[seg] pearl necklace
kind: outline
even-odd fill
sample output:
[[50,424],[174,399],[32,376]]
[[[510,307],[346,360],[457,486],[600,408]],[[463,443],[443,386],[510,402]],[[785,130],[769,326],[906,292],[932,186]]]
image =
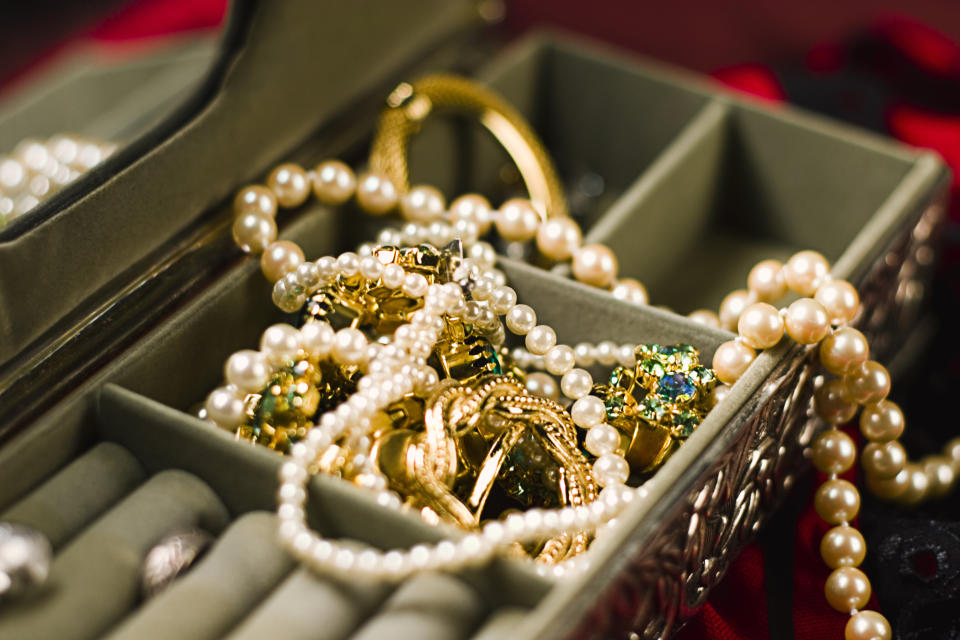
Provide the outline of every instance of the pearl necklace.
[[[587,449],[598,457],[593,470],[604,489],[593,505],[552,510],[533,509],[484,526],[481,532],[435,545],[419,545],[407,552],[353,551],[321,539],[307,529],[303,517],[306,447],[299,447],[281,472],[281,540],[298,558],[315,568],[399,579],[421,569],[450,569],[484,562],[500,548],[574,529],[592,530],[614,518],[639,492],[624,485],[630,469],[623,457],[609,451],[616,431],[603,422],[602,402],[588,395],[594,381],[584,366],[631,362],[630,345],[558,345],[554,329],[537,323],[534,309],[516,303],[516,294],[493,267],[496,257],[492,246],[477,239],[493,226],[505,240],[523,242],[535,239],[542,254],[557,260],[572,258],[572,272],[579,281],[605,288],[614,283],[617,261],[606,246],[581,247],[581,230],[569,219],[542,220],[528,201],[510,200],[495,213],[480,195],[468,195],[455,200],[446,214],[442,195],[434,188],[420,185],[402,196],[385,176],[371,172],[357,179],[345,164],[329,160],[310,173],[295,165],[282,165],[269,174],[268,187],[248,186],[237,196],[234,236],[245,251],[266,250],[261,261],[263,272],[275,283],[273,299],[283,310],[299,309],[305,281],[312,278],[312,267],[303,267],[303,253],[292,243],[274,242],[276,207],[302,205],[311,189],[324,204],[341,204],[354,195],[366,211],[379,216],[398,206],[409,223],[401,229],[385,229],[377,239],[382,243],[405,244],[461,238],[473,267],[490,282],[479,287],[481,303],[488,287],[491,292],[486,307],[505,316],[507,328],[525,338],[526,350],[515,351],[517,359],[560,377],[560,391],[574,402],[570,411],[577,425],[588,428]],[[859,426],[869,442],[862,455],[868,486],[882,497],[911,502],[949,490],[960,471],[960,438],[950,441],[943,456],[931,456],[919,464],[908,463],[898,438],[905,422],[899,408],[887,399],[891,378],[881,364],[868,360],[869,346],[862,333],[846,325],[856,317],[860,304],[856,289],[847,282],[830,278],[828,260],[814,251],[802,251],[783,265],[772,259],[757,264],[748,274],[747,289],[734,291],[725,298],[718,313],[700,309],[689,315],[693,321],[738,331],[737,338],[718,347],[712,364],[720,381],[733,385],[755,359],[757,350],[775,347],[785,334],[802,345],[819,345],[820,360],[827,372],[840,376],[823,384],[815,394],[816,413],[830,425],[812,444],[813,463],[830,478],[816,491],[815,508],[823,519],[834,526],[824,537],[820,553],[833,571],[827,581],[826,596],[832,607],[851,616],[846,628],[847,640],[890,637],[890,625],[880,613],[862,609],[870,598],[870,582],[858,567],[867,551],[862,537],[850,523],[858,512],[860,499],[855,487],[837,476],[852,466],[856,455],[852,440],[837,428],[863,407]],[[637,281],[618,280],[611,291],[617,298],[646,304],[646,291]],[[779,310],[771,304],[790,291],[804,297]],[[536,378],[533,386],[550,387],[546,376]],[[721,398],[729,387],[718,387],[714,397]]]

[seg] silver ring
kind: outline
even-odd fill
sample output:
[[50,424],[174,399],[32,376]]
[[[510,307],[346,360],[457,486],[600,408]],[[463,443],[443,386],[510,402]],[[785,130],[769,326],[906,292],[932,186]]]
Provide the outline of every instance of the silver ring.
[[214,539],[210,534],[200,529],[188,529],[168,535],[150,549],[145,557],[141,570],[141,592],[145,600],[153,597],[170,585],[177,578],[188,570],[192,565],[206,550]]

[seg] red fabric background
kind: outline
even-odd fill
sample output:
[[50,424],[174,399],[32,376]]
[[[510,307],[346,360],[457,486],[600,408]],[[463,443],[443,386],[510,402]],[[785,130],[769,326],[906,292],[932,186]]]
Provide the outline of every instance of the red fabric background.
[[[766,63],[787,57],[803,59],[812,74],[831,74],[845,62],[840,39],[857,29],[867,28],[894,45],[906,58],[933,75],[960,83],[960,14],[953,3],[924,0],[905,2],[809,0],[786,9],[776,0],[740,2],[729,0],[697,3],[696,17],[686,3],[647,3],[641,7],[627,0],[583,3],[578,0],[560,0],[547,4],[530,0],[508,1],[507,29],[516,34],[535,24],[548,23],[591,34],[624,46],[702,70],[711,70],[720,82],[765,99],[783,101],[787,95]],[[762,548],[756,543],[747,548],[697,616],[680,634],[681,640],[763,640],[769,638]],[[105,44],[145,39],[171,33],[216,27],[225,16],[226,0],[137,0],[78,38],[90,38]],[[794,626],[797,640],[842,638],[846,617],[830,609],[823,598],[823,585],[828,573],[819,557],[819,539],[827,529],[810,507],[798,522],[794,555]],[[960,116],[934,113],[905,101],[891,104],[886,117],[890,133],[906,142],[938,150],[956,173],[960,168]],[[877,10],[907,8],[915,15],[942,28],[945,34],[914,20],[901,17],[878,17]]]

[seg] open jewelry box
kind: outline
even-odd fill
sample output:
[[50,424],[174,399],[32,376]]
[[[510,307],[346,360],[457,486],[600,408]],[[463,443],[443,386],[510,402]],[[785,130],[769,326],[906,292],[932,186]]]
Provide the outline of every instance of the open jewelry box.
[[[743,100],[695,77],[553,33],[531,36],[498,51],[482,33],[473,3],[444,1],[319,3],[304,0],[286,3],[244,2],[236,4],[221,59],[202,88],[173,116],[60,195],[37,220],[0,235],[0,299],[7,308],[0,405],[8,419],[0,428],[0,519],[31,523],[49,536],[56,554],[50,579],[35,597],[0,607],[0,637],[121,638],[559,638],[666,637],[693,612],[803,469],[802,452],[816,427],[809,410],[814,361],[809,350],[786,344],[763,353],[725,399],[656,475],[608,534],[596,541],[586,571],[557,581],[539,576],[526,564],[506,558],[461,574],[421,575],[395,586],[340,582],[299,569],[274,542],[272,512],[280,455],[238,441],[190,416],[190,411],[219,381],[227,354],[255,344],[262,329],[280,318],[255,260],[239,259],[228,240],[231,192],[283,158],[309,165],[333,155],[360,162],[382,99],[396,82],[438,69],[466,70],[493,86],[530,119],[569,184],[587,175],[602,178],[604,194],[583,206],[589,240],[606,242],[619,255],[622,273],[647,283],[652,301],[683,312],[717,306],[724,291],[741,287],[750,266],[762,257],[785,258],[798,249],[815,248],[831,259],[835,274],[857,284],[866,308],[859,322],[882,360],[891,356],[914,321],[923,294],[948,177],[939,159],[817,117]],[[504,257],[510,284],[566,342],[608,340],[694,344],[707,362],[729,333],[702,327],[671,311],[628,304],[554,274]],[[417,515],[380,507],[367,492],[326,476],[310,483],[310,520],[323,534],[393,548],[460,534],[424,523]],[[454,128],[436,127],[419,136],[411,153],[414,180],[438,185],[451,197],[468,186],[496,201],[511,188],[502,182],[504,159],[490,141]],[[168,532],[197,524],[220,537],[206,557],[164,593],[144,603],[137,594],[138,569],[146,551]],[[353,211],[313,205],[280,218],[281,236],[298,241],[310,258],[344,250],[372,237],[376,227]],[[25,290],[18,261],[45,241],[57,248],[72,235],[90,240],[86,249],[70,248]],[[40,307],[64,287],[76,285],[71,294]],[[468,166],[456,154],[468,147]]]

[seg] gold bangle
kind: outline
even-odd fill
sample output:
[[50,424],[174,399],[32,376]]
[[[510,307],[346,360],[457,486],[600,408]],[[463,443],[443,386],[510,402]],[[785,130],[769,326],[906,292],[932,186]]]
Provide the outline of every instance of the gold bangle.
[[411,137],[420,130],[424,120],[437,110],[468,115],[476,118],[506,150],[517,167],[534,206],[542,218],[568,215],[566,200],[555,168],[549,156],[520,113],[494,92],[469,79],[453,75],[437,74],[424,77],[412,83],[400,83],[387,99],[387,107],[381,114],[370,154],[370,168],[387,175],[401,193],[409,190],[408,148]]

